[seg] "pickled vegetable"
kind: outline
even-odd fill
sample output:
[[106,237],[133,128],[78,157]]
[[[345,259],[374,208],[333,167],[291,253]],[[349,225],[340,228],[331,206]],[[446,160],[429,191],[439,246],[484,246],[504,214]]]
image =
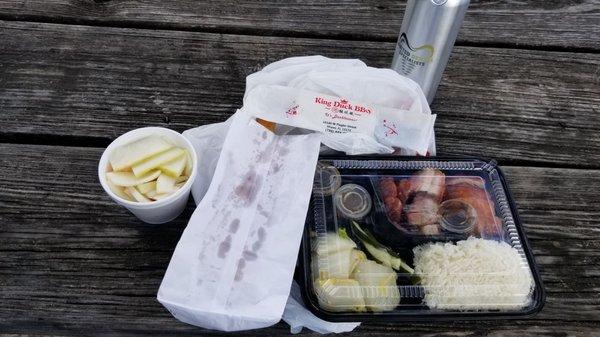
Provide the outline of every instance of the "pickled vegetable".
[[367,230],[362,228],[358,223],[353,221],[352,226],[354,232],[370,254],[379,262],[386,266],[390,267],[396,270],[401,270],[413,274],[414,270],[403,261],[394,251],[378,242],[372,234]]

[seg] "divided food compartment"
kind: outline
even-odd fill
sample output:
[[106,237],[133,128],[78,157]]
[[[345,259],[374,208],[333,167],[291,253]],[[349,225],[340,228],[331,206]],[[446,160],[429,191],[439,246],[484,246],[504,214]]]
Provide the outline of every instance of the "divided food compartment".
[[544,291],[513,202],[502,174],[495,162],[469,158],[361,157],[321,157],[318,163],[301,251],[300,266],[304,300],[310,310],[318,316],[329,321],[415,320],[440,319],[475,319],[485,317],[514,317],[534,314],[540,310],[544,301]]

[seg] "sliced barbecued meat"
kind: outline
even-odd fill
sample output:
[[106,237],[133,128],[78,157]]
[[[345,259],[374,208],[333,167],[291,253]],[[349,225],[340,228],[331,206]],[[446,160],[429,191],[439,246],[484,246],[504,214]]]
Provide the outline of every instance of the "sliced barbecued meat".
[[422,234],[427,235],[436,235],[440,234],[440,227],[436,224],[432,224],[434,225],[428,225],[420,227],[420,230]]
[[396,185],[393,178],[391,177],[384,177],[380,179],[379,184],[380,190],[382,197],[384,200],[389,197],[396,197],[397,195],[397,190]]
[[397,195],[400,200],[403,204],[405,204],[411,192],[411,186],[410,179],[402,179],[397,182]]
[[401,221],[402,217],[402,210],[403,205],[401,201],[396,197],[389,197],[385,199],[384,200],[384,201],[386,209],[389,219],[393,222],[397,223]]
[[426,168],[414,174],[410,179],[410,193],[426,193],[432,196],[439,202],[442,200],[444,194],[445,188],[445,174],[437,169]]
[[439,204],[435,198],[431,195],[426,193],[417,193],[410,204],[406,213],[407,220],[411,225],[420,227],[423,226],[427,226],[436,224],[438,219],[438,214]]
[[402,208],[403,204],[397,196],[397,189],[395,181],[392,177],[383,177],[379,182],[379,186],[380,190],[389,219],[393,222],[397,223],[401,221],[402,213]]
[[486,237],[496,235],[499,231],[501,227],[501,220],[495,214],[495,209],[494,204],[485,188],[484,181],[480,178],[456,178],[452,177],[447,179],[445,199],[459,199],[471,205],[475,210],[477,214],[477,223],[475,227],[475,233],[482,237]]

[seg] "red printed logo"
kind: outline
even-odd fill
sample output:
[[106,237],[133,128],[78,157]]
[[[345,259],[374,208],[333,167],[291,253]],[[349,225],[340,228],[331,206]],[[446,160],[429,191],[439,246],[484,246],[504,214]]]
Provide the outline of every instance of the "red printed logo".
[[294,106],[287,110],[286,113],[286,117],[294,117],[298,115],[298,105],[294,105]]
[[347,99],[340,98],[339,100],[333,100],[322,97],[317,96],[313,101],[317,104],[323,105],[333,112],[344,112],[349,115],[358,116],[362,114],[371,114],[373,109],[364,106],[356,105],[351,104]]
[[383,121],[383,125],[386,129],[385,134],[386,137],[396,135],[398,135],[397,128],[395,124],[396,123],[388,122],[388,121],[384,119]]

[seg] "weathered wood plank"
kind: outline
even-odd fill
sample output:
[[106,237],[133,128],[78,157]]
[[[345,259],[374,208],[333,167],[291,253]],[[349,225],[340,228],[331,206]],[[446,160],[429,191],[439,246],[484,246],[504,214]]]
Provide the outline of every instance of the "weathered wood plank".
[[[97,180],[95,167],[103,149],[53,146],[0,144],[0,287],[0,333],[130,336],[143,335],[170,336],[197,335],[201,330],[176,321],[155,301],[155,294],[176,243],[192,210],[191,205],[175,222],[160,226],[144,225],[105,196]],[[403,332],[410,335],[425,334],[477,335],[486,334],[530,336],[542,335],[557,336],[579,332],[583,336],[592,336],[600,326],[599,270],[600,264],[600,242],[597,225],[600,208],[596,203],[600,189],[600,176],[597,170],[583,170],[513,167],[505,167],[548,292],[547,304],[539,315],[531,319],[507,322],[484,321],[460,323],[445,322],[439,323],[388,325],[365,324],[359,331],[368,336],[391,336]],[[288,329],[283,323],[270,329],[244,333],[240,335],[288,335]]]
[[[295,0],[284,3],[280,1],[237,1],[233,2],[180,0],[174,1],[93,1],[41,0],[13,1],[3,0],[0,4],[0,17],[5,19],[98,24],[131,27],[164,28],[203,31],[232,32],[254,35],[325,37],[393,41],[397,39],[406,1],[381,0],[370,2],[353,0],[320,2]],[[567,48],[600,49],[600,10],[595,0],[563,1],[525,1],[521,2],[473,0],[459,37],[459,43],[474,43]]]
[[[318,52],[331,57],[357,57],[373,66],[386,67],[391,59],[394,43],[337,41],[331,40],[244,36],[168,31],[158,31],[12,22],[0,22],[0,41],[0,139],[16,142],[89,142],[93,145],[102,145],[129,129],[150,125],[162,125],[181,131],[199,125],[223,120],[241,105],[245,76],[270,62],[287,57]],[[507,49],[460,47],[455,50],[432,110],[438,113],[437,134],[440,153],[483,155],[514,163],[533,162],[598,168],[600,160],[600,98],[598,94],[600,55],[577,53],[553,53]],[[65,141],[61,136],[73,136]]]

